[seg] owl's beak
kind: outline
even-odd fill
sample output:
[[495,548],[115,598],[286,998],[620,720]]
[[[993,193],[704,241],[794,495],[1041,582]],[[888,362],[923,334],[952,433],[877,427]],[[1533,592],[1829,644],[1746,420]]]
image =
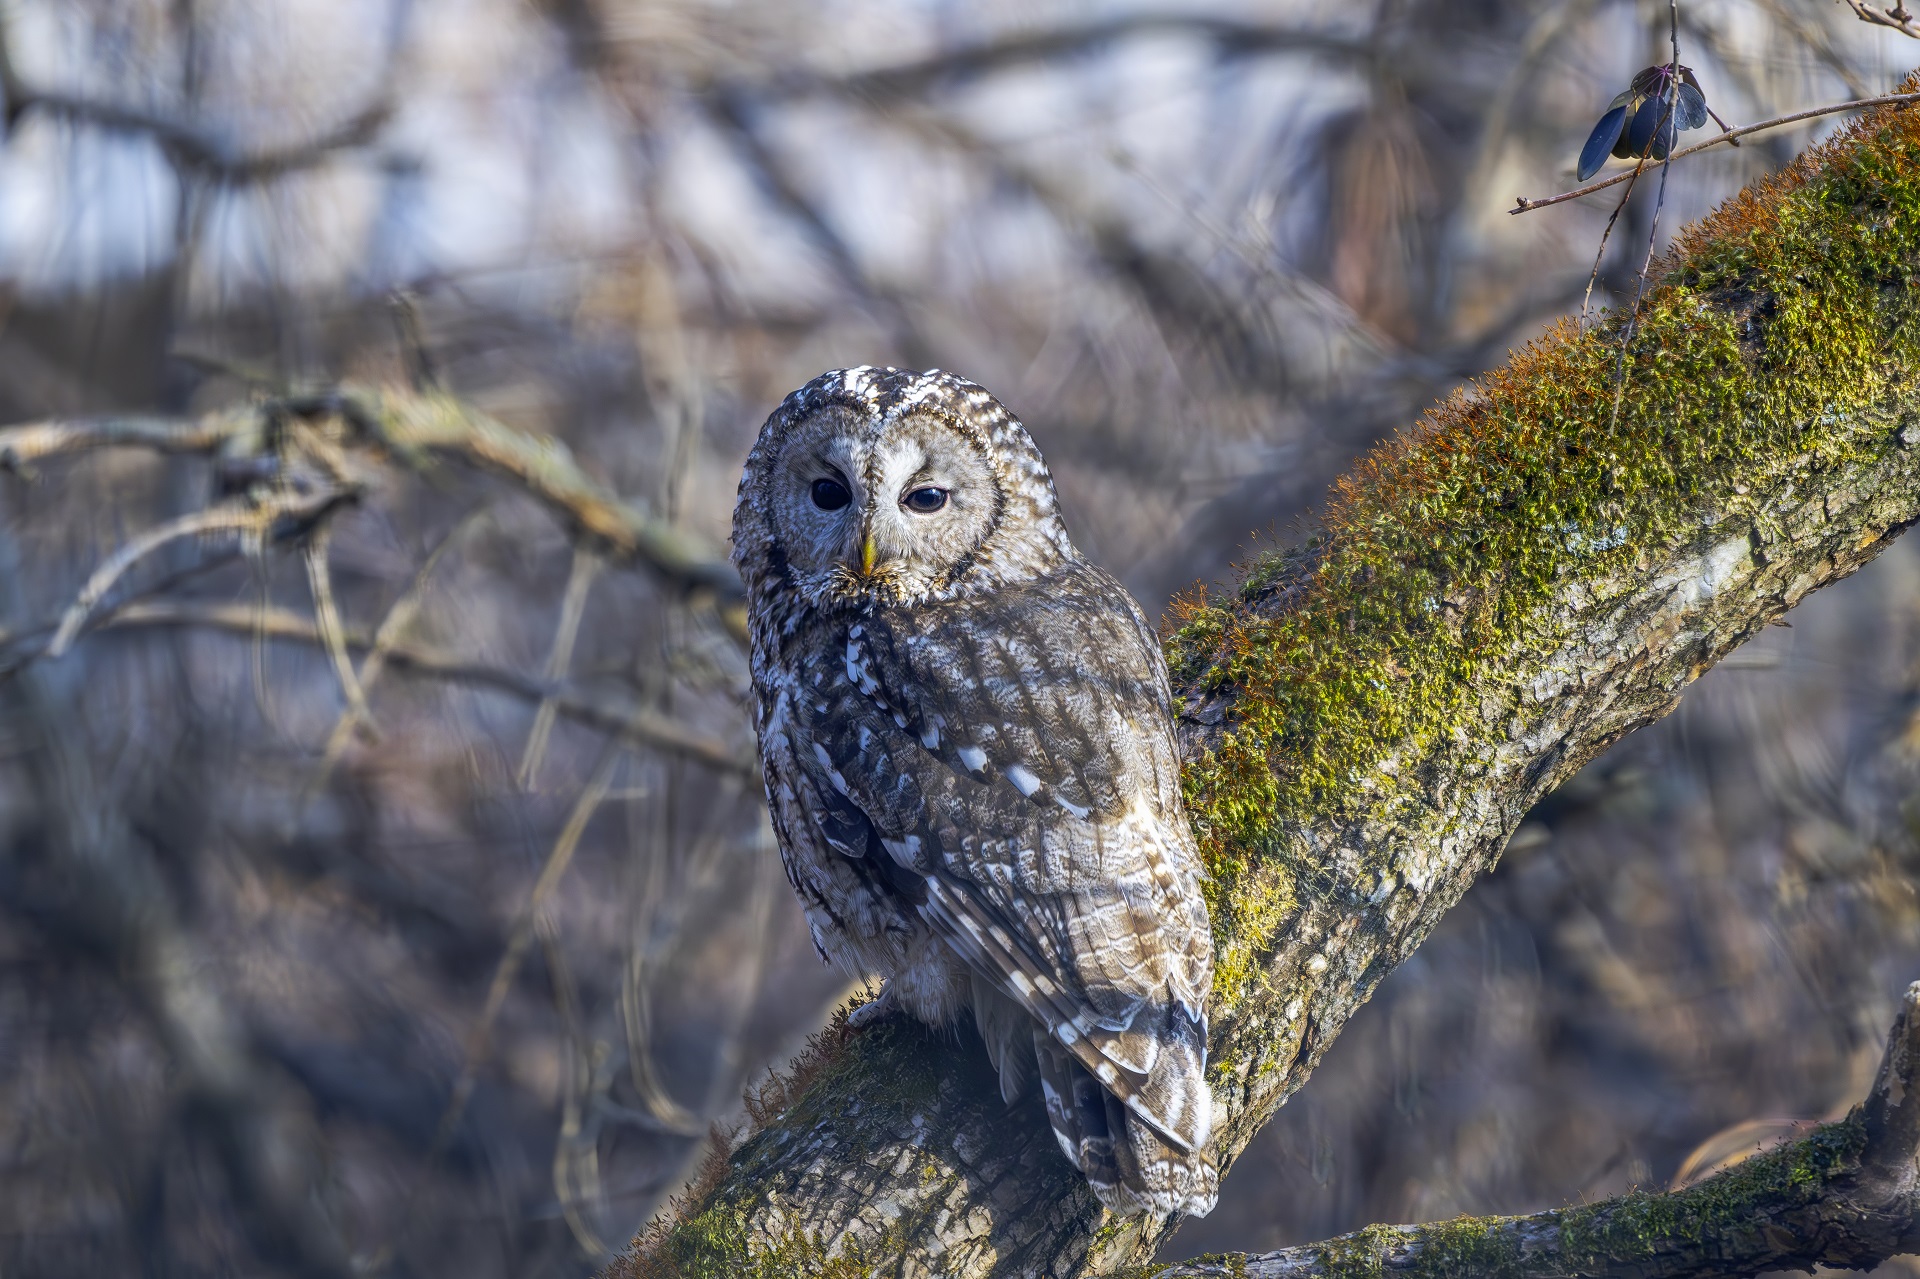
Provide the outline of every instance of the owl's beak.
[[863,540],[861,551],[861,576],[871,576],[877,556],[876,546],[872,535],[868,534]]

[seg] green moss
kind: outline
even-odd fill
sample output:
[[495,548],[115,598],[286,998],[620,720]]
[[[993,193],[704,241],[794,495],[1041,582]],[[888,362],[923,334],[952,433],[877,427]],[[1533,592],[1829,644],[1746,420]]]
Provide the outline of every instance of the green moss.
[[771,1245],[756,1241],[749,1216],[735,1208],[712,1208],[681,1224],[666,1241],[664,1252],[657,1260],[674,1279],[867,1279],[875,1274],[879,1259],[897,1252],[896,1230],[867,1247],[843,1241],[837,1250],[804,1233],[793,1232]]
[[1236,689],[1233,716],[1214,749],[1188,762],[1184,791],[1213,880],[1208,887],[1220,957],[1214,999],[1229,1011],[1254,992],[1265,953],[1304,884],[1328,873],[1289,841],[1287,832],[1357,817],[1375,777],[1443,750],[1474,750],[1485,696],[1514,697],[1489,678],[1559,646],[1554,599],[1576,581],[1599,591],[1635,565],[1697,543],[1709,516],[1746,518],[1764,539],[1768,505],[1800,470],[1849,466],[1891,447],[1892,430],[1879,414],[1920,357],[1920,312],[1913,293],[1920,264],[1920,113],[1883,112],[1869,117],[1776,180],[1736,197],[1694,231],[1655,275],[1621,370],[1622,316],[1585,331],[1565,323],[1364,461],[1336,485],[1316,538],[1303,548],[1256,563],[1236,596],[1177,602],[1167,652],[1176,677],[1191,694]]

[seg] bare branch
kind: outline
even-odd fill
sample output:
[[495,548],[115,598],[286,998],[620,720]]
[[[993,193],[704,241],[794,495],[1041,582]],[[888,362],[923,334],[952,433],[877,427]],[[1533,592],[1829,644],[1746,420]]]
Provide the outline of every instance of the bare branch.
[[[385,661],[391,667],[429,678],[484,687],[534,705],[550,699],[559,715],[634,743],[679,754],[724,773],[757,778],[758,763],[746,754],[655,712],[619,704],[618,699],[449,655],[424,647],[394,642],[387,647]],[[129,604],[103,618],[99,629],[158,627],[202,628],[324,647],[324,640],[311,620],[291,611],[235,605],[195,605],[171,600]],[[0,677],[29,663],[37,650],[23,642],[24,651],[0,669]],[[364,634],[348,629],[342,635],[349,650],[367,651],[372,645]]]
[[246,406],[192,420],[147,417],[59,420],[0,429],[0,471],[29,472],[33,463],[53,457],[104,448],[137,447],[164,453],[208,454],[234,443],[256,453],[262,445],[260,414],[254,406]]
[[1863,0],[1843,0],[1863,22],[1889,28],[1920,40],[1920,18],[1907,8],[1903,0],[1897,0],[1893,7],[1885,9],[1877,9]]
[[601,544],[614,559],[641,561],[684,590],[710,593],[721,606],[722,617],[736,634],[744,634],[743,594],[736,571],[722,552],[696,535],[644,513],[586,475],[563,443],[548,437],[515,430],[448,395],[435,392],[409,394],[389,389],[378,392],[350,389],[341,403],[376,425],[380,438],[401,450],[431,451],[458,456],[515,480],[532,495],[568,519],[581,534]]
[[220,534],[238,535],[246,545],[263,542],[283,519],[303,528],[355,495],[348,490],[320,490],[303,494],[289,490],[277,491],[261,499],[231,502],[187,514],[149,530],[127,542],[95,569],[63,616],[46,650],[46,656],[58,659],[66,653],[96,607],[125,573],[141,560],[182,538]]
[[[744,639],[743,596],[736,571],[721,548],[626,501],[585,474],[565,444],[548,436],[514,429],[444,392],[348,387],[341,392],[268,401],[191,421],[141,417],[65,420],[0,429],[0,469],[22,471],[38,460],[102,448],[137,447],[168,453],[222,453],[235,459],[267,458],[272,434],[267,425],[277,415],[341,415],[360,429],[370,443],[384,446],[405,461],[428,453],[455,457],[508,478],[568,521],[574,530],[617,561],[642,563],[687,594],[712,598],[723,623],[736,639]],[[323,442],[312,436],[303,442],[308,452],[320,449]],[[338,472],[343,464],[335,457],[327,469]],[[174,537],[197,531],[183,527]]]
[[478,1070],[488,1053],[493,1026],[503,1006],[550,897],[564,877],[587,826],[605,798],[622,755],[619,749],[609,742],[593,775],[577,798],[529,892],[505,950],[497,964],[480,1017],[469,1034],[462,1067],[440,1119],[428,1158],[430,1163],[443,1152],[456,1129],[476,1083]]
[[1308,52],[1352,60],[1368,58],[1374,53],[1366,40],[1332,32],[1242,21],[1196,13],[1169,12],[1132,14],[1060,29],[1024,32],[987,43],[945,51],[913,62],[850,74],[840,78],[785,76],[767,86],[774,92],[792,95],[824,91],[850,91],[876,98],[919,96],[950,81],[1050,60],[1073,57],[1132,37],[1154,34],[1197,37],[1208,40],[1222,55],[1249,56],[1272,52]]
[[[467,515],[437,543],[416,571],[408,587],[391,606],[375,631],[370,648],[355,676],[364,696],[370,695],[383,674],[387,657],[417,614],[424,597],[428,581],[444,554],[475,524],[486,509],[483,505]],[[338,719],[329,737],[321,762],[307,786],[300,808],[304,812],[307,801],[322,789],[344,752],[359,721],[349,706]]]
[[[568,673],[589,593],[600,566],[599,558],[588,551],[576,549],[565,590],[555,635],[544,675],[549,682],[563,680]],[[521,789],[532,790],[543,762],[556,711],[551,699],[542,699],[526,742],[517,775]]]
[[[226,183],[262,182],[321,163],[336,152],[366,146],[390,120],[396,104],[385,90],[359,110],[318,135],[284,146],[249,150],[231,136],[183,116],[29,85],[12,61],[5,19],[0,17],[0,98],[4,99],[8,127],[30,110],[108,129],[149,135],[178,168]],[[389,41],[389,75],[399,44],[401,23],[396,21]]]
[[316,628],[339,681],[346,704],[346,716],[371,731],[374,725],[364,692],[346,649],[344,629],[334,597],[328,556],[330,539],[327,525],[321,524],[302,550],[314,606]]

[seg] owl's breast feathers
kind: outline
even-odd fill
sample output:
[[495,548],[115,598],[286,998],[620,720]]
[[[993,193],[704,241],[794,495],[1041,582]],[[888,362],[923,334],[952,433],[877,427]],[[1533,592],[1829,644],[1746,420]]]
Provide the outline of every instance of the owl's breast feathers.
[[1195,1151],[1209,1139],[1210,1105],[1203,1077],[1212,951],[1195,847],[1182,809],[1167,680],[1157,638],[1139,608],[1112,577],[1077,557],[1030,583],[965,599],[815,618],[819,633],[789,636],[777,663],[786,673],[785,724],[763,724],[784,734],[797,806],[810,812],[815,834],[879,893],[926,922],[973,970],[1025,1010],[1132,1114],[1180,1150]]

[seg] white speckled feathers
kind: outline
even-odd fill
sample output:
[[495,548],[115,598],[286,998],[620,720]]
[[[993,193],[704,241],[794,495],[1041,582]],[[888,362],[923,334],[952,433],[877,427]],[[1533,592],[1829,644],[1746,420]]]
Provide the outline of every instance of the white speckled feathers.
[[[938,1025],[970,1007],[1010,1098],[1037,1076],[1059,1143],[1112,1209],[1207,1212],[1217,1191],[1210,1154],[1211,1098],[1204,1076],[1211,942],[1194,847],[1182,808],[1166,677],[1153,629],[1117,581],[1076,554],[1059,519],[1050,477],[1024,428],[979,387],[950,375],[859,369],[828,374],[795,393],[767,423],[747,467],[735,516],[735,553],[750,593],[760,745],[782,854],[823,952],[853,971],[878,971],[889,979],[884,1000]],[[908,502],[915,485],[941,493],[931,519]]]

